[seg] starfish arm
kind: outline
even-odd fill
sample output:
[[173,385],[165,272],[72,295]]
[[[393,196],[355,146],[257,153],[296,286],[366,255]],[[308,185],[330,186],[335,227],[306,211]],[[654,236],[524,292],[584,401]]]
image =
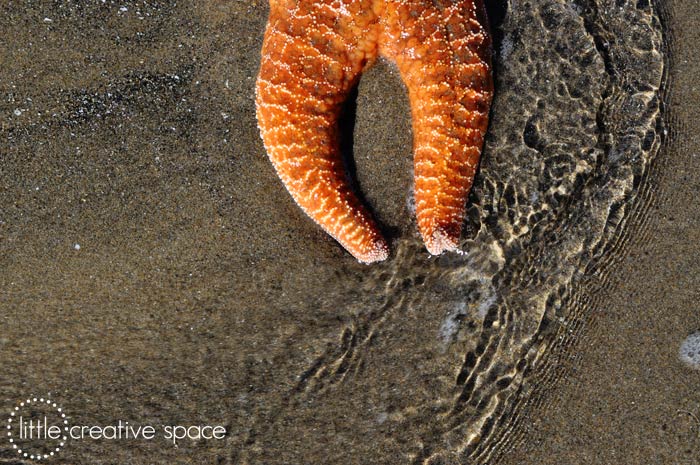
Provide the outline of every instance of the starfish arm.
[[263,43],[261,65],[256,88],[257,117],[262,138],[270,159],[283,183],[301,209],[361,262],[368,263],[383,260],[388,256],[388,247],[371,216],[351,189],[339,149],[338,117],[344,100],[357,81],[360,72],[376,55],[376,38],[373,34],[374,21],[372,10],[356,0],[351,2],[277,1],[271,2],[270,16]]
[[416,215],[419,229],[429,253],[436,255],[444,251],[457,249],[465,213],[467,199],[478,164],[488,121],[488,114],[493,93],[493,84],[491,74],[491,44],[482,0],[457,0],[440,7],[440,2],[428,2],[419,0],[387,1],[383,33],[380,39],[380,53],[395,61],[409,92],[414,130],[414,158]]

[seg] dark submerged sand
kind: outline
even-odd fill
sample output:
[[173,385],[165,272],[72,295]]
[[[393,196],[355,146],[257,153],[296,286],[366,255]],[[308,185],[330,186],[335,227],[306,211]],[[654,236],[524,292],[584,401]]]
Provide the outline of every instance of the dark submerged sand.
[[570,463],[601,464],[700,464],[700,424],[697,420],[700,409],[700,373],[679,362],[678,350],[684,339],[700,326],[700,276],[698,269],[700,254],[700,213],[697,197],[700,181],[699,155],[700,151],[700,88],[696,85],[700,72],[697,51],[700,35],[696,25],[699,19],[697,7],[689,1],[674,1],[665,6],[671,54],[667,111],[670,135],[649,180],[655,194],[647,227],[632,224],[630,234],[634,236],[627,251],[610,276],[610,286],[599,298],[606,304],[595,314],[583,339],[564,363],[570,367],[567,378],[551,393],[546,406],[528,416],[527,437],[500,463],[513,464],[527,463],[550,464]]
[[[407,454],[425,458],[448,447],[434,410],[451,407],[421,401],[453,396],[456,376],[482,321],[466,322],[455,337],[445,319],[459,301],[473,313],[489,296],[456,281],[452,259],[430,260],[417,242],[408,204],[411,175],[409,113],[401,82],[392,67],[382,62],[365,75],[358,93],[353,139],[344,144],[355,156],[354,172],[364,196],[394,240],[394,262],[369,268],[358,264],[300,213],[274,175],[259,139],[254,117],[253,87],[266,8],[263,2],[210,2],[202,3],[132,2],[84,7],[69,3],[6,4],[2,6],[0,140],[0,363],[0,408],[7,409],[29,394],[52,395],[69,413],[73,424],[110,424],[121,418],[137,424],[225,424],[229,432],[226,441],[181,442],[178,449],[163,441],[83,441],[70,443],[54,463],[410,463]],[[700,427],[686,411],[700,416],[699,374],[679,362],[677,351],[684,337],[700,327],[698,305],[698,147],[696,27],[699,15],[690,2],[677,1],[668,5],[667,27],[672,33],[667,116],[670,134],[649,171],[650,208],[625,226],[629,238],[596,294],[596,302],[568,347],[555,355],[559,370],[541,395],[517,410],[519,421],[501,447],[494,446],[488,463],[697,463],[700,459]],[[16,455],[0,441],[0,457],[10,464]],[[466,293],[481,294],[481,300],[463,302]],[[478,418],[479,406],[463,411]],[[523,392],[537,387],[525,381]],[[540,145],[530,134],[527,144]]]

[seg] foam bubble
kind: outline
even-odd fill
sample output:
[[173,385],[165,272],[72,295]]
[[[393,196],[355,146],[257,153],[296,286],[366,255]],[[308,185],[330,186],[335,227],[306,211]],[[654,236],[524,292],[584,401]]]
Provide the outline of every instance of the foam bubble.
[[692,368],[700,370],[700,331],[696,331],[688,336],[681,345],[679,351],[679,356],[681,360]]

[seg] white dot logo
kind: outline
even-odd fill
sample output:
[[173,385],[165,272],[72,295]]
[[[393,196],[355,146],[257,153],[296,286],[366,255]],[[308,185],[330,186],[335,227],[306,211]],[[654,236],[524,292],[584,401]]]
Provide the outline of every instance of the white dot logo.
[[39,397],[30,397],[20,402],[9,412],[6,428],[6,436],[12,448],[20,457],[37,461],[48,459],[56,455],[66,444],[68,437],[69,423],[66,415],[62,408],[49,398]]

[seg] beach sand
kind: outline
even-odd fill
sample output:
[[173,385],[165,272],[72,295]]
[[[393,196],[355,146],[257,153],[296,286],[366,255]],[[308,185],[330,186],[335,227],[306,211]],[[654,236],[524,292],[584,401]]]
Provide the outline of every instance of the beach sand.
[[[513,33],[499,38],[500,87],[487,151],[475,189],[465,234],[469,257],[430,258],[420,244],[410,212],[411,156],[410,110],[400,78],[391,64],[380,62],[365,74],[343,128],[355,131],[343,148],[354,155],[356,184],[392,242],[392,257],[385,264],[362,266],[299,212],[267,160],[255,122],[254,87],[267,8],[265,1],[210,1],[204,2],[37,3],[0,5],[0,314],[0,412],[33,395],[53,398],[67,412],[71,425],[111,425],[121,419],[135,425],[223,425],[226,439],[168,441],[160,434],[155,440],[70,440],[51,462],[68,464],[409,463],[433,456],[431,463],[576,464],[700,464],[700,372],[680,362],[677,351],[685,338],[700,328],[700,210],[696,197],[700,183],[700,101],[697,24],[700,14],[690,1],[674,0],[665,7],[668,52],[666,122],[669,132],[644,177],[645,206],[620,227],[627,242],[611,250],[601,282],[588,286],[573,264],[566,273],[527,274],[539,257],[536,239],[510,272],[495,247],[526,226],[507,225],[508,210],[490,224],[487,201],[507,191],[504,169],[527,174],[532,166],[510,156],[510,145],[535,158],[542,145],[568,135],[569,107],[543,107],[547,94],[517,97],[525,86],[504,79],[527,70],[503,64],[528,48]],[[469,393],[469,357],[501,318],[537,340],[521,365],[512,350],[486,351],[494,360],[482,368],[495,378]],[[558,295],[553,315],[564,320],[589,288],[594,290],[561,349],[553,350],[556,331],[526,332],[543,315],[522,310],[521,321],[500,310]],[[474,422],[482,418],[499,419],[482,449]],[[533,282],[543,287],[515,287],[508,300],[493,290],[496,282]],[[565,79],[581,77],[581,89],[604,93],[585,71],[573,68]],[[506,113],[511,102],[538,108],[550,118]],[[596,109],[581,115],[582,140],[596,131]],[[0,440],[0,462],[22,463],[8,441]],[[539,349],[558,367],[553,371],[535,369]],[[508,125],[540,130],[509,139]],[[528,53],[543,82],[550,78],[535,63],[551,54]],[[575,17],[586,2],[572,2],[561,17]],[[600,104],[584,95],[570,99],[583,107]],[[506,399],[493,418],[490,401]],[[528,29],[514,17],[510,31]],[[594,59],[589,68],[604,70],[603,59]],[[531,372],[553,375],[542,383]],[[596,33],[595,24],[573,23]],[[557,257],[540,260],[543,271]],[[579,263],[566,254],[560,264]],[[569,179],[549,173],[552,183]],[[573,228],[553,231],[574,236]],[[500,442],[494,432],[509,431]],[[517,382],[498,382],[511,375]]]
[[700,89],[696,83],[700,73],[696,44],[700,43],[700,34],[697,29],[698,13],[692,2],[674,1],[667,4],[671,54],[668,101],[667,107],[670,133],[650,180],[654,194],[648,227],[642,228],[636,224],[630,227],[632,239],[627,252],[611,273],[610,287],[599,297],[603,304],[597,311],[570,361],[568,376],[551,394],[546,406],[528,417],[527,437],[502,463],[574,464],[700,464],[700,372],[680,363],[678,352],[683,340],[700,327],[700,276],[698,269],[700,226],[697,192],[700,187],[700,114],[697,103],[700,99]]

